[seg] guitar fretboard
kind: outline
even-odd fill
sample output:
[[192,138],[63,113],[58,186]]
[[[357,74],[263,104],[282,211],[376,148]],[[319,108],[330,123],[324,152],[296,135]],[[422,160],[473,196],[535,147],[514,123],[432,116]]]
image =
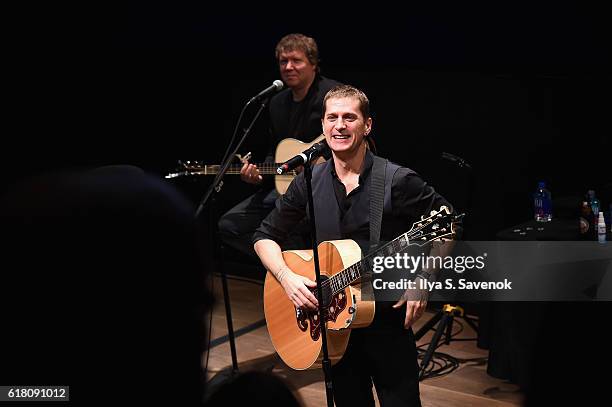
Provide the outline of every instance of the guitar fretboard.
[[[193,168],[189,168],[184,172],[186,172],[192,175],[216,175],[220,169],[220,165],[202,165],[204,166]],[[262,175],[277,175],[276,169],[282,165],[282,163],[262,163],[260,164],[255,164]],[[226,174],[239,174],[242,167],[242,164],[238,165],[231,165],[227,170]],[[296,175],[296,171],[291,171],[285,174],[288,175]]]
[[[371,275],[374,264],[374,258],[381,257],[391,256],[406,249],[409,245],[414,244],[422,245],[428,242],[436,239],[454,234],[453,228],[442,225],[434,221],[444,216],[438,213],[430,220],[424,220],[416,224],[417,227],[412,229],[374,251],[361,260],[329,278],[328,281],[333,295],[342,291],[348,286],[363,277]],[[435,223],[434,227],[431,226]]]
[[351,284],[361,278],[372,274],[373,262],[375,257],[385,256],[389,256],[399,252],[405,248],[410,244],[407,232],[397,238],[381,247],[374,252],[368,255],[358,262],[350,266],[338,273],[328,279],[330,287],[332,291],[332,296],[342,291]]

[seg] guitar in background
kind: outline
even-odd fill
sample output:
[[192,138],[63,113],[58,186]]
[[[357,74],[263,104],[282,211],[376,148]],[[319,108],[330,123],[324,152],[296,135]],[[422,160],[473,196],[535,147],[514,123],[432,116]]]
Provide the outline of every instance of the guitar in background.
[[[276,171],[283,163],[324,139],[324,135],[321,135],[309,143],[305,143],[299,140],[292,138],[288,138],[281,140],[277,146],[275,152],[275,163],[255,163],[261,175],[275,175],[275,187],[277,191],[281,195],[285,193],[290,183],[297,174],[297,171],[291,171],[286,174],[278,175]],[[170,179],[179,177],[216,175],[220,169],[220,164],[204,164],[199,161],[179,161],[179,165],[176,171],[166,175],[165,178]],[[242,162],[239,164],[234,164],[229,167],[226,173],[228,175],[240,175],[240,171],[244,163],[250,159],[250,153],[243,157],[239,155],[236,157]],[[321,157],[316,163],[323,161]]]

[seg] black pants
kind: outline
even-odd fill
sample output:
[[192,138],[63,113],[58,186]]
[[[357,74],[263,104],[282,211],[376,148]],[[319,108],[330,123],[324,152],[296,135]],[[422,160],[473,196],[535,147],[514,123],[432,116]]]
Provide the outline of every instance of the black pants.
[[343,358],[332,369],[332,374],[335,402],[338,407],[349,406],[354,407],[375,405],[372,390],[372,383],[376,389],[377,395],[382,407],[406,406],[411,407],[421,406],[419,393],[418,366],[415,340],[412,330],[404,330],[400,324],[400,328],[391,327],[382,329],[374,327],[352,330],[347,350]]
[[[232,208],[221,217],[218,223],[219,234],[223,242],[227,245],[244,253],[257,258],[256,254],[253,248],[252,237],[256,229],[272,210],[279,195],[275,189],[261,189]],[[304,219],[281,244],[282,250],[295,249],[306,249],[310,247],[309,226]]]

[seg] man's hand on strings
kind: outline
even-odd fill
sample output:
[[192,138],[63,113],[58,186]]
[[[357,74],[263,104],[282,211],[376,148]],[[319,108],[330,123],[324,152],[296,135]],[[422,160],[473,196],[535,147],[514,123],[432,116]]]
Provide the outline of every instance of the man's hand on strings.
[[249,161],[245,161],[241,169],[240,174],[241,179],[245,182],[256,185],[261,183],[263,179],[257,166],[253,164],[249,164]]
[[281,283],[288,297],[297,308],[303,308],[311,310],[318,310],[318,301],[309,288],[316,288],[316,282],[297,274],[293,273],[291,270],[287,269],[286,273],[281,278]]

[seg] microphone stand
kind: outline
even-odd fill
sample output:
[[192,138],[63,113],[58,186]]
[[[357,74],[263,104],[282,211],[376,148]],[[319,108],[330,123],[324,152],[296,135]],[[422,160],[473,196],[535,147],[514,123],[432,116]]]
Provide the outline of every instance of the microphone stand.
[[314,263],[317,287],[317,297],[319,308],[318,312],[321,329],[321,333],[323,356],[322,364],[324,375],[327,403],[328,407],[334,407],[333,396],[333,389],[331,371],[331,362],[328,353],[326,319],[326,311],[324,307],[318,251],[317,245],[315,216],[311,181],[312,181],[311,153],[307,161],[304,165],[304,172],[307,189],[311,234],[311,244],[313,252]]
[[[453,339],[451,338],[454,319],[460,316],[478,335],[478,327],[473,319],[466,315],[463,307],[456,304],[446,303],[441,309],[414,334],[415,340],[419,340],[438,323],[432,338],[422,360],[419,373],[419,380],[423,380],[427,373],[427,369],[436,349],[440,346],[439,342],[444,332],[445,334],[444,344],[448,345]],[[461,157],[446,152],[442,152],[441,157],[454,163],[460,168],[468,171],[467,197],[464,210],[467,214],[472,208],[472,197],[474,185],[474,176],[472,166]],[[464,224],[464,233],[461,240],[465,240],[465,221]]]
[[[223,178],[236,154],[244,142],[252,127],[258,118],[268,102],[269,98],[262,99],[259,109],[241,138],[232,152],[228,155],[223,163],[221,163],[220,168],[213,182],[204,195],[199,204],[195,214],[195,218],[199,229],[201,214],[208,203],[209,215],[208,236],[211,242],[219,242],[216,238],[216,220],[218,219],[216,211],[216,193],[220,192],[223,185]],[[224,269],[222,268],[221,275],[228,333],[232,363],[232,367],[231,376],[238,374],[238,366],[235,341],[227,279]],[[215,253],[217,248],[215,244],[208,259],[210,270],[214,270],[215,264]],[[254,100],[250,100],[247,105],[251,103]],[[207,328],[212,330],[212,327]]]
[[[462,211],[468,213],[472,210],[473,195],[475,184],[475,177],[474,172],[472,167],[466,160],[461,157],[446,152],[442,152],[440,157],[456,164],[458,168],[467,171],[468,180],[467,191],[466,190],[467,197],[465,201],[465,206]],[[462,240],[466,240],[466,232],[467,226],[465,225],[470,222],[469,218],[463,222],[463,233]]]

